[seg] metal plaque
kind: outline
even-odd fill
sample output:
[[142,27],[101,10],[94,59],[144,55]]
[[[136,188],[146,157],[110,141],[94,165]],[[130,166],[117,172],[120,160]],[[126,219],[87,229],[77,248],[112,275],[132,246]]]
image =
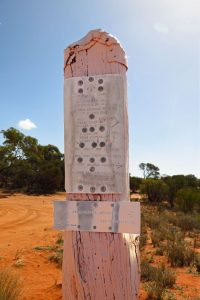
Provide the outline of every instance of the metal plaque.
[[126,79],[125,75],[97,75],[99,76],[79,77],[65,79],[65,101],[65,108],[64,112],[65,124],[65,165],[66,191],[70,193],[125,193],[128,180],[128,142],[127,121],[128,123],[127,112]]
[[78,231],[105,232],[123,233],[127,233],[140,234],[140,202],[130,202],[126,201],[122,202],[100,201],[54,201],[54,227],[59,230]]

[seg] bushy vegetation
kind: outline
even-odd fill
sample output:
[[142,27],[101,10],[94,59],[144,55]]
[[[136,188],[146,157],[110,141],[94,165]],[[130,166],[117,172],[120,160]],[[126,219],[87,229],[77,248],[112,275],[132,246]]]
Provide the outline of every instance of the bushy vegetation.
[[36,139],[30,136],[26,136],[22,133],[14,128],[10,128],[7,130],[2,130],[1,133],[4,139],[3,144],[0,148],[0,188],[30,193],[51,193],[64,188],[64,156],[55,145],[40,145]]
[[179,189],[176,195],[176,203],[179,209],[185,213],[189,213],[192,212],[196,204],[199,205],[200,201],[200,193],[197,189],[188,187],[186,188]]
[[195,264],[196,270],[198,273],[199,275],[200,273],[200,254],[197,254],[195,257]]
[[21,294],[21,289],[19,280],[17,276],[18,275],[13,274],[9,269],[3,269],[5,270],[0,270],[0,300],[18,300]]
[[168,186],[162,180],[154,179],[147,179],[143,181],[143,182],[140,186],[140,190],[142,194],[146,194],[148,198],[149,201],[152,202],[158,203],[166,199],[167,198],[168,190]]
[[138,192],[141,184],[143,180],[142,179],[142,178],[131,176],[130,177],[130,188],[131,192]]
[[161,266],[155,267],[151,266],[148,262],[142,260],[141,265],[141,279],[146,282],[148,282],[149,283],[145,286],[148,292],[148,299],[154,299],[161,300],[165,294],[166,290],[166,288],[172,288],[176,282],[176,278],[175,274],[171,270],[166,268],[164,264],[159,265]]
[[[170,293],[168,289],[174,286],[176,274],[176,268],[180,268],[185,267],[187,273],[189,272],[199,277],[200,272],[200,256],[197,251],[200,247],[200,217],[196,200],[194,200],[194,206],[188,211],[182,209],[175,200],[173,209],[164,201],[159,203],[147,201],[142,202],[142,232],[141,237],[142,241],[141,254],[142,258],[141,267],[141,279],[147,294],[147,299],[162,300],[175,299]],[[155,266],[157,261],[162,261],[164,265]],[[193,187],[191,190],[198,194],[198,189]]]
[[140,250],[141,250],[145,247],[147,240],[147,230],[145,220],[144,214],[142,212],[141,215],[141,231],[140,240],[139,247],[140,245]]
[[180,212],[177,212],[176,216],[177,216],[174,220],[174,225],[175,225],[181,228],[181,230],[186,231],[191,231],[200,230],[200,220],[199,215],[195,213],[191,214],[184,214]]
[[[200,225],[195,219],[195,214],[194,216],[186,215],[179,213],[175,213],[170,216],[169,212],[163,211],[165,212],[160,213],[156,210],[152,213],[144,213],[144,219],[143,223],[147,224],[151,230],[151,237],[152,245],[158,249],[156,254],[161,255],[165,254],[172,267],[177,267],[188,266],[194,263],[195,259],[195,255],[189,244],[184,240],[188,230],[196,230],[197,237],[199,235]],[[184,219],[186,221],[184,224]]]
[[198,188],[199,186],[199,181],[194,175],[190,174],[185,176],[183,175],[178,175],[168,176],[162,177],[162,180],[168,185],[169,189],[168,196],[168,200],[172,209],[174,206],[174,204],[177,194],[178,191],[184,188],[193,188],[194,190]]
[[167,201],[172,210],[175,206],[175,208],[185,213],[191,213],[195,210],[200,212],[200,180],[191,174],[187,175],[160,176],[159,168],[151,163],[141,163],[139,166],[143,173],[143,179],[138,177],[130,177],[130,190],[133,192],[140,192],[146,200],[157,205]]
[[35,245],[34,250],[39,251],[44,251],[48,252],[48,260],[57,264],[60,269],[62,267],[63,255],[63,239],[62,235],[58,235],[57,240],[56,240],[54,245],[36,246]]
[[169,241],[167,242],[166,251],[167,257],[172,267],[179,267],[188,266],[195,262],[194,261],[195,256],[194,252],[184,240],[178,237],[177,239],[176,237],[173,241]]

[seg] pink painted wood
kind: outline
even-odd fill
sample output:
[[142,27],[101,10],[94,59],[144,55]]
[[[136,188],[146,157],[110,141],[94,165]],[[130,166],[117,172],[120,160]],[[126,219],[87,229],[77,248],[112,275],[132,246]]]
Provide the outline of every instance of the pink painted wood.
[[[100,233],[84,232],[64,232],[64,239],[63,270],[63,300],[134,300],[138,299],[138,294],[140,274],[139,265],[139,259],[138,236],[127,234]],[[105,74],[125,74],[127,69],[127,63],[125,53],[116,38],[100,30],[92,30],[83,39],[71,45],[65,50],[64,67],[64,78]],[[89,200],[105,200],[120,201],[122,196],[118,194],[97,195],[87,194],[67,194],[67,200]],[[127,198],[129,194],[129,182],[127,178]],[[128,134],[124,139],[128,149]],[[128,121],[127,123],[127,133],[128,131]]]

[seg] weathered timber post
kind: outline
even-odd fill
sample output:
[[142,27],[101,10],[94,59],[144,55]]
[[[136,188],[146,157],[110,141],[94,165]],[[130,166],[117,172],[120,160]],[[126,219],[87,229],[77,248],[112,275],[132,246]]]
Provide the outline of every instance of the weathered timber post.
[[[128,210],[119,206],[129,201],[128,143],[128,125],[126,91],[126,78],[127,64],[125,53],[118,40],[106,32],[99,30],[92,30],[84,38],[65,49],[64,67],[65,89],[65,161],[67,202],[70,213],[63,206],[57,214],[68,215],[65,226],[71,225],[71,231],[64,232],[63,277],[63,300],[134,300],[138,299],[139,282],[140,278],[138,230],[132,234],[123,232],[132,232],[122,226],[129,226],[128,215]],[[94,209],[108,201],[113,209],[111,213],[107,205],[104,210],[94,211],[91,205],[81,206],[82,201],[92,201]],[[119,218],[121,210],[126,211],[127,217],[125,216],[121,224]],[[111,218],[112,226],[108,226],[109,218]],[[73,213],[73,221],[68,221]],[[139,214],[136,219],[140,218]]]

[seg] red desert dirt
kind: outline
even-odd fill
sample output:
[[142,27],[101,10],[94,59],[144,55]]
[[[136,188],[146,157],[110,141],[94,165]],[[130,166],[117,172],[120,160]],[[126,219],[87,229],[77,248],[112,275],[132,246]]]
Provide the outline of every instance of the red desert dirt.
[[50,253],[47,251],[39,251],[33,248],[40,246],[53,246],[58,238],[59,232],[53,229],[53,200],[66,198],[64,192],[50,196],[29,196],[21,194],[10,195],[0,194],[0,268],[9,267],[17,273],[21,279],[21,283],[23,291],[22,299],[25,300],[35,299],[40,300],[45,300],[49,299],[56,300],[61,299],[61,269],[54,263],[49,260]]

